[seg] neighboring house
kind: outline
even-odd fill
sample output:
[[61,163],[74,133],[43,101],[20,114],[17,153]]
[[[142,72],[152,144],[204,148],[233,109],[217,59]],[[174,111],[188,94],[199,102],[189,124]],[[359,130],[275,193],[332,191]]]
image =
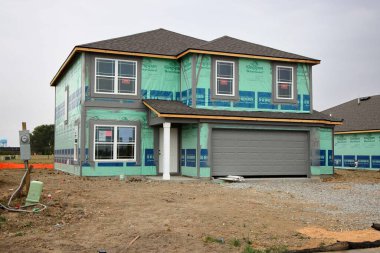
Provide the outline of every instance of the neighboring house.
[[70,54],[51,82],[55,89],[55,169],[84,176],[139,175],[154,175],[163,174],[164,179],[169,179],[171,174],[199,177],[207,177],[228,175],[257,176],[307,176],[333,173],[332,157],[333,129],[341,121],[313,110],[312,89],[312,66],[321,62],[314,59],[286,52],[225,36],[209,42],[162,29],[76,46]]
[[363,169],[371,169],[380,170],[380,95],[375,95],[377,96],[366,97],[355,99],[323,111],[333,117],[341,118],[344,120],[343,125],[337,126],[334,133],[335,137],[334,146],[334,163],[335,167],[344,168],[351,168],[355,167],[355,160],[357,163],[357,167]]

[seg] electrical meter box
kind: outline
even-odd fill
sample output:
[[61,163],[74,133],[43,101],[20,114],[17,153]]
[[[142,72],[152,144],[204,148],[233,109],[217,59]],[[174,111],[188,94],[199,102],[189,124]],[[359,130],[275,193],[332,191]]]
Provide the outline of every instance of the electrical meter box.
[[23,131],[19,131],[20,149],[20,156],[21,160],[29,160],[31,159],[31,155],[30,138],[30,134],[28,130],[21,130]]

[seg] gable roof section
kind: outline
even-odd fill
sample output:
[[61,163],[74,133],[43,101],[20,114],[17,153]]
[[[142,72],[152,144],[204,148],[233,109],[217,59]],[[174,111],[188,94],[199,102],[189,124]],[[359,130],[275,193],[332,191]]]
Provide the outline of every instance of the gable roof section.
[[175,56],[189,48],[198,46],[207,42],[203,40],[170,31],[161,28],[154,30],[145,32],[122,37],[85,44],[79,45],[79,47],[88,48],[92,48],[117,51],[128,52],[152,54],[162,55]]
[[279,122],[302,123],[318,124],[337,125],[341,124],[341,120],[337,119],[316,111],[311,114],[309,113],[291,113],[273,112],[251,111],[232,111],[222,110],[200,109],[190,107],[179,101],[172,101],[149,99],[147,99],[142,102],[159,117],[176,118],[210,119],[235,120],[269,122]]
[[173,59],[178,59],[189,53],[199,53],[217,55],[262,59],[290,62],[297,62],[313,64],[319,64],[320,60],[310,58],[299,55],[286,52],[226,36],[214,40],[210,42],[200,39],[170,31],[161,28],[154,30],[145,32],[122,37],[116,38],[75,46],[50,83],[54,87],[56,82],[78,52],[89,52],[106,53],[118,55],[124,55],[150,57]]
[[374,96],[361,98],[352,100],[347,102],[328,109],[323,111],[323,113],[344,119],[344,124],[335,128],[335,132],[369,131],[374,130],[380,130],[380,95],[376,95]]
[[196,49],[208,51],[229,53],[245,55],[250,55],[270,57],[279,58],[293,59],[304,60],[318,61],[318,60],[303,56],[283,51],[268,47],[253,43],[234,38],[228,36],[224,36],[203,44],[193,49]]

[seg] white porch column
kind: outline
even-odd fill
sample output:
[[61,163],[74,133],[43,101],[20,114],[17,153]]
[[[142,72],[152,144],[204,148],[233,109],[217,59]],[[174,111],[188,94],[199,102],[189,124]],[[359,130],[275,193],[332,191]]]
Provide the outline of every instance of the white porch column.
[[170,180],[170,149],[171,151],[170,142],[171,123],[169,122],[164,122],[163,125],[164,132],[163,137],[164,141],[163,142],[163,180]]

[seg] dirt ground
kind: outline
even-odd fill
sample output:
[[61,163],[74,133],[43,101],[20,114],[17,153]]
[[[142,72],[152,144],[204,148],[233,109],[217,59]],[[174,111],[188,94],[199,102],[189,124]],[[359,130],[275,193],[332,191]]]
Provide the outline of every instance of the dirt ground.
[[[130,178],[126,181],[121,181],[117,178],[82,178],[49,170],[35,170],[32,174],[32,180],[44,181],[44,188],[41,202],[49,206],[42,213],[17,213],[0,210],[0,252],[96,252],[101,249],[111,252],[242,252],[248,243],[254,248],[266,248],[273,247],[293,249],[316,247],[345,239],[344,235],[357,233],[361,240],[369,240],[380,239],[380,232],[369,229],[365,231],[333,231],[334,226],[339,229],[339,221],[322,212],[313,211],[312,204],[296,199],[284,199],[277,197],[276,192],[270,193],[258,192],[253,189],[232,189],[207,181],[164,182],[138,178]],[[380,183],[380,172],[338,171],[334,177],[323,179],[326,183],[333,182]],[[22,170],[0,170],[0,202],[5,203],[12,192],[17,186],[22,176]],[[138,237],[133,244],[129,243]]]

